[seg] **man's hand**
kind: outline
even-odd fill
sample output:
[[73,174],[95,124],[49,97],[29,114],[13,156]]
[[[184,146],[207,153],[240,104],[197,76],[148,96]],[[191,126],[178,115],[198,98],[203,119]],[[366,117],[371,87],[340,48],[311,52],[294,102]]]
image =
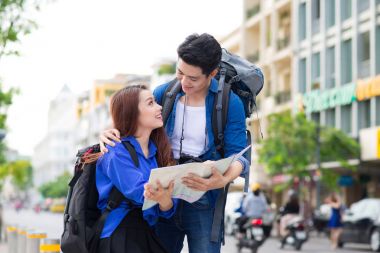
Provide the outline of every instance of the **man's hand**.
[[222,188],[223,187],[229,182],[227,177],[223,176],[217,169],[213,168],[211,170],[212,175],[208,178],[203,178],[195,174],[191,173],[190,172],[187,176],[182,178],[182,182],[188,187],[194,190],[202,191],[206,191],[214,189]]
[[[207,191],[221,188],[225,186],[239,176],[243,168],[240,162],[236,161],[231,164],[231,165],[227,170],[224,175],[219,172],[216,168],[211,168],[211,176],[208,178],[203,178],[195,174],[190,173],[185,177],[182,178],[182,182],[188,187],[194,190],[201,191]],[[211,163],[206,161],[205,163]]]
[[160,182],[157,179],[156,185],[157,183],[157,187],[156,189],[150,184],[149,183],[144,185],[144,190],[145,188],[144,195],[145,199],[149,199],[159,203],[159,207],[162,211],[166,211],[172,208],[173,204],[171,197],[174,187],[174,181],[172,180],[169,184],[168,188],[163,188]]
[[103,131],[99,137],[100,147],[101,151],[103,154],[107,152],[108,152],[108,149],[104,146],[107,144],[111,146],[115,146],[115,143],[113,142],[121,142],[120,137],[120,132],[116,129],[109,129],[104,131]]

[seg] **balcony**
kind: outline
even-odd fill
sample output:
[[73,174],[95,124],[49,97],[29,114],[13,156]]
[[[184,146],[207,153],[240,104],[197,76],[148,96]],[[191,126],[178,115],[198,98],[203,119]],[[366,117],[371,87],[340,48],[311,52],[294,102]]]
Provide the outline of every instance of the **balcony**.
[[260,12],[260,4],[258,4],[254,6],[247,10],[246,14],[247,20],[254,16]]
[[281,50],[289,46],[290,42],[290,37],[288,36],[285,37],[277,40],[277,49],[280,50]]
[[258,51],[254,53],[253,53],[249,55],[248,54],[247,60],[253,63],[258,62],[260,58],[259,57],[259,53]]
[[291,100],[291,91],[289,90],[285,90],[287,91],[281,91],[277,93],[276,93],[275,97],[275,101],[277,105],[286,103],[287,102]]

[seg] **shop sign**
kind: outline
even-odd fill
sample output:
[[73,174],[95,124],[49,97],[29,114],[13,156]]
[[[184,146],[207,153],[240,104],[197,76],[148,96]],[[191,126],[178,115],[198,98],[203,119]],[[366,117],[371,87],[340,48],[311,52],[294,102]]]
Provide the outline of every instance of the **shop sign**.
[[361,129],[359,132],[360,147],[361,151],[360,150],[361,160],[364,161],[372,161],[380,159],[380,128],[378,127],[372,127],[374,128]]
[[368,80],[359,80],[358,83],[356,92],[357,100],[360,101],[368,99],[372,97],[379,96],[380,96],[380,75]]
[[315,90],[305,94],[303,101],[306,108],[306,112],[310,113],[312,112],[316,112],[336,107],[336,106],[349,104],[356,100],[356,84],[352,83],[352,84],[345,85],[341,87],[336,88],[327,90]]

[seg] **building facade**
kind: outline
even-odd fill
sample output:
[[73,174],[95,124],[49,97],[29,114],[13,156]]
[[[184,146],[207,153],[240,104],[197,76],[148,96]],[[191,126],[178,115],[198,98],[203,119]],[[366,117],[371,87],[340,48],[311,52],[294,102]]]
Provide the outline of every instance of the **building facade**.
[[53,99],[50,103],[48,115],[48,131],[44,138],[39,142],[35,148],[32,160],[34,176],[33,177],[35,186],[37,187],[49,181],[53,180],[67,170],[72,170],[75,160],[72,150],[75,150],[75,145],[76,133],[75,129],[76,119],[76,105],[77,97],[65,84],[55,99]]
[[[309,118],[324,126],[334,127],[343,131],[359,142],[361,147],[361,157],[347,161],[358,169],[354,172],[343,171],[339,162],[333,162],[322,165],[342,172],[342,188],[346,201],[350,203],[366,196],[380,197],[380,44],[380,0],[244,0],[243,17],[242,25],[220,40],[223,46],[232,52],[246,58],[261,67],[265,76],[264,89],[258,97],[258,119],[255,114],[247,123],[254,135],[253,140],[259,148],[260,133],[260,124],[265,136],[268,114],[287,110],[297,111],[304,110]],[[268,186],[288,180],[283,176],[268,178],[257,160],[257,154],[253,152],[251,180],[262,182]]]
[[[298,25],[294,28],[293,47],[294,54],[293,63],[293,97],[302,99],[305,111],[309,117],[319,124],[339,129],[358,141],[361,146],[361,157],[352,163],[357,167],[356,172],[342,172],[342,176],[349,178],[347,186],[342,188],[348,203],[367,196],[380,197],[379,181],[380,177],[380,157],[378,153],[373,151],[379,148],[379,143],[368,148],[370,140],[380,140],[377,130],[380,126],[380,0],[298,0],[293,2],[293,22]],[[333,169],[339,169],[338,163]]]

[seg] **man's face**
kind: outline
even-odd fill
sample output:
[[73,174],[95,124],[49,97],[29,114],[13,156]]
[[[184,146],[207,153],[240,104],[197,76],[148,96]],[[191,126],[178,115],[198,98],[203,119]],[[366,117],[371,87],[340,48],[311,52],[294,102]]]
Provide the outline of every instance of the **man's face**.
[[205,92],[208,89],[213,73],[208,76],[202,73],[202,68],[188,64],[179,58],[177,65],[176,75],[178,80],[180,81],[182,86],[182,90],[188,95],[201,94]]

